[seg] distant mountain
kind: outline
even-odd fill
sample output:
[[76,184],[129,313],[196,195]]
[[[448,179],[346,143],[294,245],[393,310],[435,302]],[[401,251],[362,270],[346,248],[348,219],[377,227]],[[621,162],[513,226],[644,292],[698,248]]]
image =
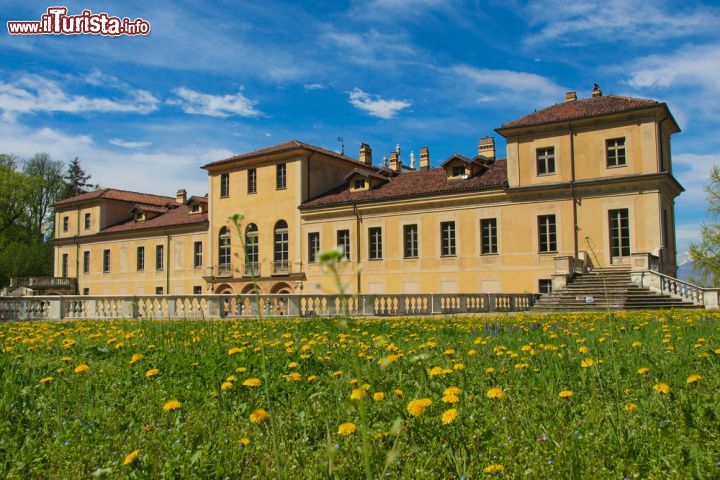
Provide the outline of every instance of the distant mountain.
[[686,260],[681,260],[678,264],[677,278],[684,281],[688,281],[693,273],[693,261],[690,259],[684,259]]

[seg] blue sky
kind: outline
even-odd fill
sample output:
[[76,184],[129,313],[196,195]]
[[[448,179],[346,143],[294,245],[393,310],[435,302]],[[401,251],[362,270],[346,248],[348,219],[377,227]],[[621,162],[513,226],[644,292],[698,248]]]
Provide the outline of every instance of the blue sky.
[[[705,214],[705,185],[711,165],[720,161],[720,137],[714,128],[720,113],[720,8],[711,2],[644,2],[620,0],[480,1],[403,0],[284,2],[204,2],[180,1],[68,2],[70,15],[85,9],[133,19],[141,16],[152,24],[152,34],[146,37],[51,36],[11,37],[4,26],[7,20],[36,20],[53,3],[0,1],[3,33],[0,37],[0,151],[26,157],[43,150],[66,162],[76,156],[101,185],[173,195],[178,187],[200,195],[207,191],[202,163],[294,138],[339,151],[338,135],[345,138],[346,152],[356,157],[360,141],[371,144],[376,161],[400,143],[404,156],[428,144],[435,165],[454,152],[474,154],[478,140],[506,121],[562,100],[565,91],[577,91],[579,97],[588,97],[594,82],[605,92],[652,98],[667,102],[684,132],[673,138],[674,173],[687,190],[677,202],[677,235],[681,254],[696,237]],[[498,138],[501,157],[506,145]]]

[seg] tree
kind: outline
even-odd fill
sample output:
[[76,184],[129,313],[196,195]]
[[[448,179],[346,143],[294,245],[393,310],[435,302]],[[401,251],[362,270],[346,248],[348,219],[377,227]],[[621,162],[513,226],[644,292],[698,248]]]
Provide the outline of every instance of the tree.
[[701,224],[701,243],[690,245],[690,253],[693,263],[693,269],[694,281],[706,286],[717,286],[720,281],[720,226],[717,221],[720,217],[720,166],[714,165],[711,171],[709,184],[704,188],[707,193],[709,223]]
[[53,204],[59,200],[65,189],[65,184],[63,180],[63,163],[52,159],[48,153],[38,153],[25,162],[23,171],[26,175],[37,179],[39,186],[35,191],[31,202],[28,206],[29,228],[32,233],[43,239],[52,235],[54,228],[54,216],[52,210]]
[[92,177],[84,171],[80,165],[78,157],[76,157],[69,165],[63,180],[65,181],[65,187],[62,198],[67,198],[79,195],[87,192],[95,186],[87,182]]
[[27,221],[28,205],[30,205],[39,187],[39,180],[16,171],[14,165],[10,163],[0,164],[0,236],[13,227],[23,228],[27,226]]

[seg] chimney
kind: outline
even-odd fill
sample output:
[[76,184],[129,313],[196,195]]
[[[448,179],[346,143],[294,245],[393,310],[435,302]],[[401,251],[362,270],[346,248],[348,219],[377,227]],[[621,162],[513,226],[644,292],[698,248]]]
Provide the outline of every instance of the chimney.
[[400,172],[401,170],[401,164],[398,152],[391,152],[390,155],[390,169],[396,172]]
[[178,189],[176,193],[176,202],[179,204],[183,204],[186,202],[187,198],[187,193],[185,189]]
[[426,170],[430,169],[430,156],[429,149],[427,146],[423,146],[420,150],[420,169],[422,170]]
[[496,156],[495,151],[495,145],[494,138],[490,136],[484,137],[479,140],[478,151],[478,155],[485,157],[490,160],[494,161]]
[[592,97],[601,97],[602,95],[602,91],[601,91],[599,86],[595,82],[594,87],[591,93]]
[[565,102],[568,102],[577,100],[577,96],[576,92],[572,91],[574,92],[566,92],[565,97]]
[[359,162],[372,167],[372,151],[371,147],[367,144],[361,142],[359,158]]

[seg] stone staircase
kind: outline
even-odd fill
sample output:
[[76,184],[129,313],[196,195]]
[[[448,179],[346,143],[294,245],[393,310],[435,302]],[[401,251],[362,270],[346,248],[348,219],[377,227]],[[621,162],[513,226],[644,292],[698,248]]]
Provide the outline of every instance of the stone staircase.
[[[542,296],[534,305],[533,310],[538,311],[565,311],[613,309],[628,310],[684,308],[704,308],[691,302],[668,295],[654,292],[646,288],[640,287],[631,282],[630,266],[614,266],[595,269],[587,273],[576,275],[573,281],[564,288]],[[605,289],[607,287],[607,301]]]

